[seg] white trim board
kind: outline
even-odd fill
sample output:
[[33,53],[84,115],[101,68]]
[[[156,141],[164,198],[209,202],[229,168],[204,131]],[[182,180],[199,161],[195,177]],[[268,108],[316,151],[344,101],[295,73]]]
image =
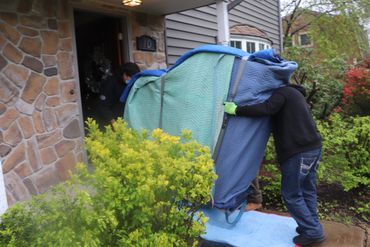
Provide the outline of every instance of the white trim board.
[[4,180],[3,176],[2,167],[2,162],[0,159],[0,215],[1,215],[6,211],[8,207],[6,195]]

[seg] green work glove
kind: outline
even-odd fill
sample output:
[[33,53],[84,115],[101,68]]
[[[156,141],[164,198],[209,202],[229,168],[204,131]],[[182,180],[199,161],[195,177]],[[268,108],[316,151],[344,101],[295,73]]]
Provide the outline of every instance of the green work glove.
[[236,111],[237,105],[233,102],[224,102],[224,111],[229,114],[232,115],[236,115]]

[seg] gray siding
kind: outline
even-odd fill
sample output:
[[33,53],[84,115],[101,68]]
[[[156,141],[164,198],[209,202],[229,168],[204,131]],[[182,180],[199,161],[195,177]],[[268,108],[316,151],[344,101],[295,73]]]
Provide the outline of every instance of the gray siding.
[[[217,30],[216,5],[208,6],[173,14],[166,16],[166,33],[167,55],[167,61],[169,65],[173,65],[178,58],[187,51],[201,45],[208,44],[216,44]],[[230,26],[238,23],[242,23],[254,26],[264,31],[273,42],[273,47],[279,51],[281,47],[281,41],[279,4],[279,0],[245,0],[229,12],[229,22]]]

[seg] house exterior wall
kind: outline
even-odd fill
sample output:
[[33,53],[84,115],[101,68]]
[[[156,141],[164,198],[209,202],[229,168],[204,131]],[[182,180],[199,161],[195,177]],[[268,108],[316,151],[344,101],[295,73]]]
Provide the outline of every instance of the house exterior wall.
[[[167,67],[166,61],[165,32],[165,21],[163,16],[154,16],[146,14],[138,13],[131,13],[130,17],[131,23],[132,32],[131,43],[131,48],[133,52],[133,61],[138,64],[141,69],[161,69]],[[136,37],[139,37],[143,35],[147,35],[155,39],[157,44],[157,51],[155,52],[142,51],[136,49]]]
[[[217,35],[216,4],[208,6],[173,14],[166,16],[166,31],[167,53],[168,63],[173,64],[183,54],[189,50],[201,45],[208,44],[216,44]],[[242,23],[254,26],[266,33],[273,42],[273,47],[279,51],[281,47],[281,36],[280,17],[279,0],[273,0],[260,1],[250,0],[244,0],[229,12],[229,25],[231,26],[238,23]]]
[[[74,169],[76,162],[84,161],[85,151],[82,144],[84,135],[80,101],[78,72],[76,62],[76,52],[74,47],[73,22],[71,15],[71,3],[80,1],[50,0],[0,0],[0,156],[8,205],[13,205],[16,201],[27,200],[32,196],[47,191],[52,185],[65,180],[69,177],[69,171]],[[139,64],[142,69],[165,67],[164,24],[164,18],[134,13],[128,13],[130,34],[128,44],[132,60]],[[157,52],[145,52],[136,50],[136,37],[146,34],[153,37],[157,40]]]
[[1,10],[7,10],[0,13],[0,58],[2,62],[0,68],[0,106],[1,110],[0,117],[0,154],[3,160],[3,169],[8,205],[20,200],[28,199],[33,195],[45,192],[51,185],[64,180],[68,177],[68,170],[73,168],[77,161],[82,161],[82,131],[79,120],[81,117],[77,100],[76,81],[76,72],[73,66],[71,20],[69,19],[67,1],[54,1],[1,1],[8,6],[2,6]]
[[[300,35],[308,33],[310,28],[309,23],[315,18],[317,18],[317,14],[313,14],[305,13],[301,15],[294,21],[290,31],[288,35],[293,36],[291,37],[292,45],[295,45],[300,46]],[[283,17],[283,24],[282,22],[283,33],[287,32],[286,31],[288,19],[291,16],[287,16]]]

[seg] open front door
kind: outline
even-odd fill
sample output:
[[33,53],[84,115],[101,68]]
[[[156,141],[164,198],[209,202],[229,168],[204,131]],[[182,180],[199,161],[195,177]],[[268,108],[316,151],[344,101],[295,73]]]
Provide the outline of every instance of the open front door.
[[84,121],[89,117],[95,119],[102,126],[109,124],[106,119],[96,110],[99,105],[100,88],[105,79],[114,75],[118,67],[124,63],[124,55],[123,30],[124,20],[119,17],[114,17],[91,12],[75,11],[74,14],[76,43],[80,85],[81,99]]

